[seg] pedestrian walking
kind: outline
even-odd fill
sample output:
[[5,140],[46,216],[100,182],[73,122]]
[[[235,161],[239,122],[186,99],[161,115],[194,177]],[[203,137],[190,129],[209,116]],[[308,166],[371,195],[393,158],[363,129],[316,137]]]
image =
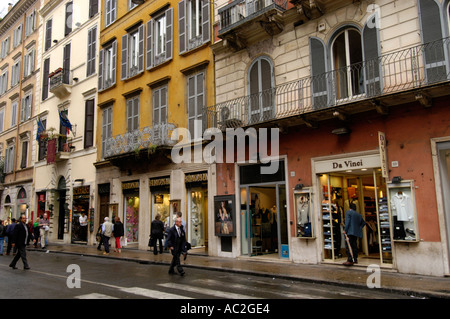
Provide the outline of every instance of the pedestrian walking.
[[164,224],[161,220],[161,216],[158,212],[155,217],[155,220],[152,221],[151,226],[151,231],[150,240],[154,255],[158,255],[157,244],[159,241],[159,246],[160,254],[164,253],[163,252],[163,249],[162,240],[164,236]]
[[47,245],[48,234],[50,229],[50,222],[48,218],[48,214],[46,213],[44,213],[43,218],[42,217],[39,221],[40,233],[41,242],[40,240],[42,250],[43,249],[45,249]]
[[6,226],[4,226],[4,224],[3,220],[0,220],[0,256],[3,256],[4,244],[4,239],[6,235]]
[[354,203],[350,203],[350,209],[346,212],[345,221],[344,235],[349,239],[346,241],[347,255],[347,261],[342,264],[348,266],[352,266],[353,264],[358,262],[358,248],[357,243],[358,239],[363,237],[362,229],[366,224],[362,217],[356,210],[356,206]]
[[39,222],[37,221],[36,220],[33,224],[33,236],[34,248],[37,248],[39,242],[40,234]]
[[9,223],[6,229],[6,234],[8,242],[7,247],[6,255],[10,255],[11,249],[13,249],[13,254],[15,254],[17,250],[17,247],[13,247],[12,244],[12,238],[14,230],[14,229],[16,226],[16,219],[12,217],[11,221],[10,225]]
[[174,270],[176,266],[179,275],[183,276],[185,273],[180,263],[180,257],[182,253],[185,253],[186,243],[186,237],[185,232],[182,226],[182,221],[180,216],[175,219],[175,225],[169,229],[168,234],[167,240],[167,244],[173,256],[171,264],[169,270],[169,274],[175,274]]
[[98,228],[96,236],[98,244],[97,249],[97,250],[101,251],[101,247],[103,243],[102,228],[103,224],[101,223]]
[[30,219],[26,225],[27,225],[28,229],[28,233],[29,235],[27,239],[27,243],[26,245],[28,246],[31,240],[32,241],[34,238],[33,227],[33,223],[31,219]]
[[109,217],[105,217],[104,219],[104,223],[102,225],[102,232],[103,244],[105,248],[105,250],[104,254],[106,255],[110,253],[109,241],[113,233],[113,224],[109,221]]
[[113,229],[113,234],[115,238],[115,247],[114,252],[118,252],[121,253],[121,246],[120,241],[122,236],[124,236],[124,228],[123,224],[118,216],[116,216],[115,219],[115,221]]
[[17,269],[16,265],[18,260],[21,259],[24,265],[24,269],[30,269],[27,259],[26,252],[26,247],[28,236],[30,235],[26,223],[26,215],[21,215],[19,222],[14,229],[12,239],[12,243],[13,247],[17,247],[17,253],[12,261],[9,266],[14,269]]

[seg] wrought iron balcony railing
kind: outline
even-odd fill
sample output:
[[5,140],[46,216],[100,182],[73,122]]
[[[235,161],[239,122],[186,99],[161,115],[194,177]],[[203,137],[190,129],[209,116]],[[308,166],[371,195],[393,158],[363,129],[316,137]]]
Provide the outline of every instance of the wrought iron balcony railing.
[[207,127],[230,128],[242,127],[283,118],[310,113],[336,106],[363,100],[373,99],[395,93],[424,87],[441,82],[450,81],[450,37],[437,41],[386,54],[375,59],[355,64],[316,76],[304,77],[292,82],[286,83],[253,95],[245,96],[204,108],[204,117]]
[[283,11],[287,10],[288,4],[288,0],[236,0],[223,6],[218,8],[218,12],[220,20],[220,24],[219,35],[235,27],[240,24],[250,20],[260,15],[273,8],[276,8]]
[[56,72],[53,72],[49,77],[49,90],[53,93],[60,98],[62,98],[70,94],[70,86],[72,85],[70,77],[70,73],[71,72],[60,69]]
[[152,146],[174,146],[178,141],[172,141],[171,138],[172,133],[176,128],[175,124],[168,123],[166,124],[161,124],[150,127],[146,127],[141,130],[136,130],[112,137],[106,140],[106,143],[103,144],[105,148],[103,151],[104,159],[128,153],[150,148]]

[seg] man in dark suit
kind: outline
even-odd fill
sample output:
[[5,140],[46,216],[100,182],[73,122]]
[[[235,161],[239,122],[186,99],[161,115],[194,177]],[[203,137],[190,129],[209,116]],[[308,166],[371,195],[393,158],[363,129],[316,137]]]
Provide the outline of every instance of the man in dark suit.
[[30,234],[28,233],[28,229],[26,225],[26,215],[21,215],[18,223],[14,229],[12,240],[12,246],[17,248],[17,253],[10,265],[8,266],[14,269],[17,269],[16,265],[17,261],[21,258],[24,265],[24,269],[30,269],[27,259],[26,254],[26,245],[27,239]]
[[[357,263],[358,254],[357,239],[363,237],[362,229],[366,224],[362,217],[356,210],[356,206],[354,203],[350,203],[350,209],[346,212],[345,221],[345,225],[344,234],[348,237],[350,244],[350,248],[347,242],[347,261],[343,263],[346,266],[351,266],[355,263]],[[353,252],[353,258],[351,257]]]
[[167,239],[167,245],[171,251],[173,256],[171,264],[169,270],[169,274],[174,274],[174,268],[176,267],[180,275],[183,276],[185,273],[180,263],[180,257],[182,253],[185,253],[186,242],[186,238],[185,231],[182,225],[182,220],[179,216],[175,220],[175,225],[169,229]]

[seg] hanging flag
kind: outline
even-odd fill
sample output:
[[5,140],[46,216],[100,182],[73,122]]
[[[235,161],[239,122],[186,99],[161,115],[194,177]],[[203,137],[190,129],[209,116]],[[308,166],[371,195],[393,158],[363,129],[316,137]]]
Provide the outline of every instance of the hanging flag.
[[39,143],[41,135],[45,130],[45,128],[39,116],[36,120],[37,120],[37,130],[36,139]]
[[69,130],[72,131],[72,125],[66,115],[59,110],[58,109],[60,120],[61,125],[67,128],[67,135],[69,132]]

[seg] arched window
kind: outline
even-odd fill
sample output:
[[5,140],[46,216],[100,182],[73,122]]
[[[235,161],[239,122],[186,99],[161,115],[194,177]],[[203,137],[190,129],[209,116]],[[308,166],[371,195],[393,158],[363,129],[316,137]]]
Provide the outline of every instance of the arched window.
[[274,77],[273,64],[270,58],[262,56],[256,59],[249,68],[248,79],[248,89],[250,97],[249,100],[249,122],[252,123],[260,122],[271,119],[274,112]]
[[331,52],[332,54],[332,67],[336,86],[335,90],[336,96],[336,100],[344,99],[356,96],[364,93],[363,70],[362,66],[363,58],[361,35],[359,31],[353,28],[350,28],[343,31],[337,35],[332,44]]

